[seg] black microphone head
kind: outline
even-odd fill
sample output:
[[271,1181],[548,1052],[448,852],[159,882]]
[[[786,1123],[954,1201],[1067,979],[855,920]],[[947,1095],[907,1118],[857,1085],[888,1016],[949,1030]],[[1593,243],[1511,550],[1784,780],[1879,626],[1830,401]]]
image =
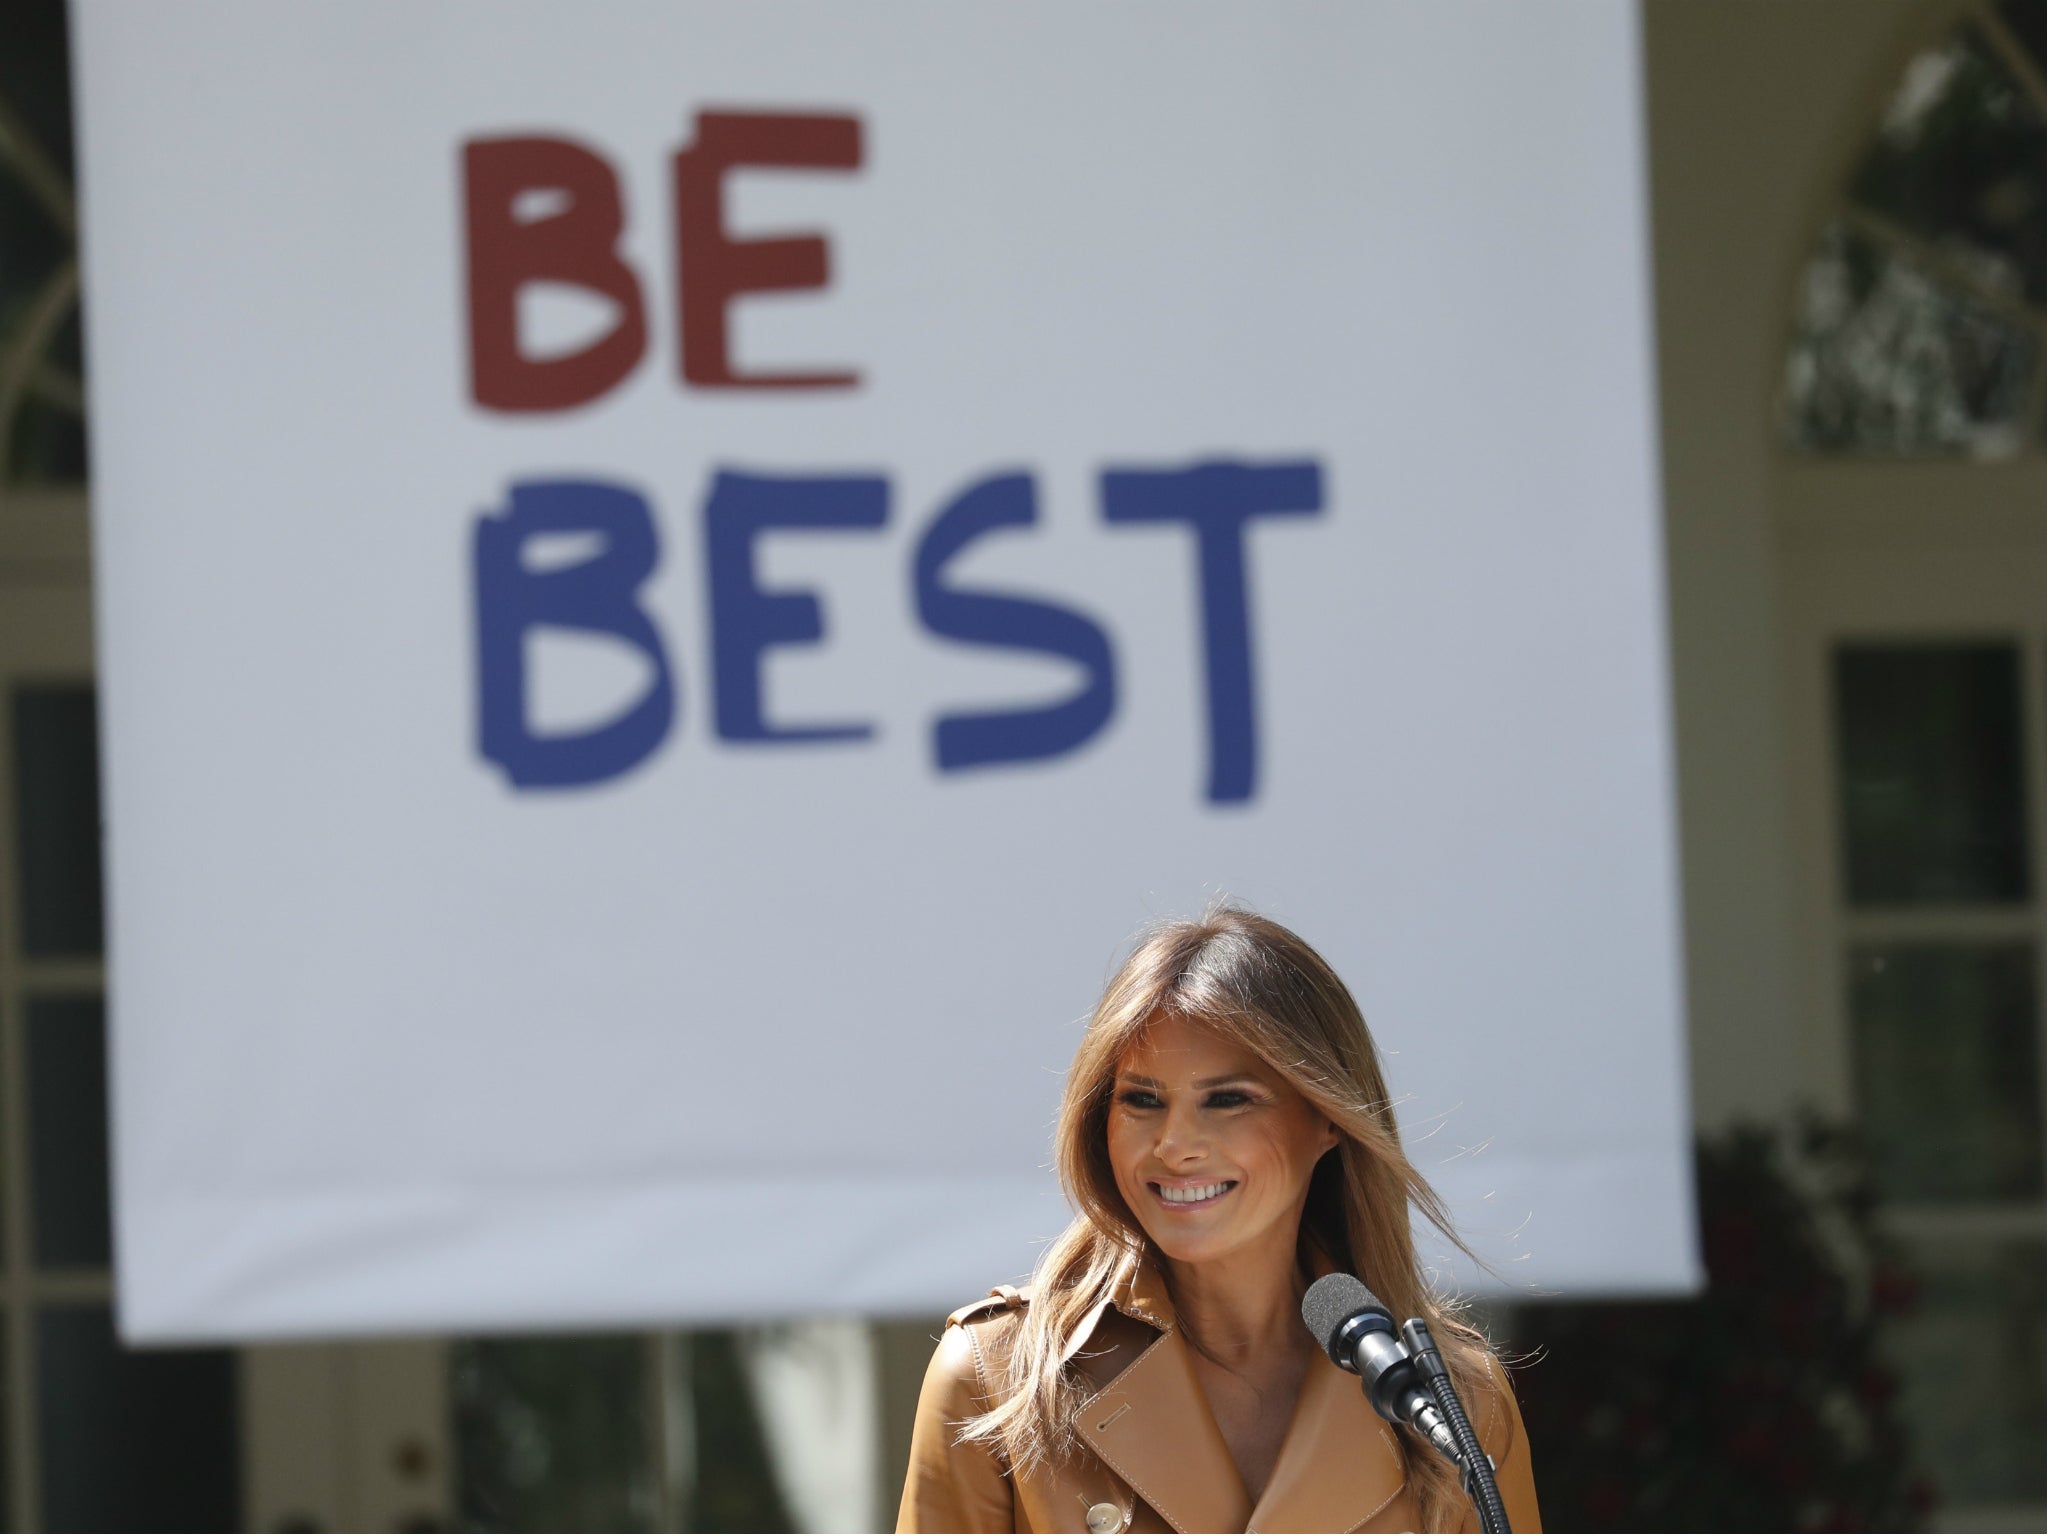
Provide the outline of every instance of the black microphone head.
[[1391,1314],[1366,1286],[1354,1276],[1340,1272],[1323,1276],[1309,1287],[1302,1300],[1303,1322],[1319,1345],[1338,1365],[1350,1367],[1338,1335],[1345,1325],[1362,1312],[1376,1312],[1386,1319],[1386,1327],[1391,1330]]

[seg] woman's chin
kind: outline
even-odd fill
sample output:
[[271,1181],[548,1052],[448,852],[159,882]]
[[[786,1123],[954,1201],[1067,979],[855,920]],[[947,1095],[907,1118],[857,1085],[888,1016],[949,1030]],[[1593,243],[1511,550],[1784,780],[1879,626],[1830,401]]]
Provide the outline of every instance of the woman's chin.
[[1204,1264],[1229,1255],[1237,1245],[1212,1236],[1179,1232],[1155,1232],[1149,1234],[1156,1249],[1169,1261],[1183,1265]]

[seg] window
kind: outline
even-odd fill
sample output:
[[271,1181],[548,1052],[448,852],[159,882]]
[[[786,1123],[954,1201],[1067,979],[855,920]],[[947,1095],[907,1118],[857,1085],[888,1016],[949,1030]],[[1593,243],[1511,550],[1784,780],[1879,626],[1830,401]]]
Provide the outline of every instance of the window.
[[1777,485],[1787,616],[1785,664],[1800,796],[1808,981],[1818,1090],[1861,1132],[1879,1222],[1904,1260],[1903,1310],[1881,1323],[1915,1466],[1934,1490],[1936,1528],[1981,1529],[2041,1521],[2044,1476],[2043,1293],[2042,657],[2043,161],[2042,7],[2012,0],[1956,0],[1928,8],[1929,28],[1898,70],[1815,220],[1819,232],[1794,293],[1776,425],[1786,453]]
[[2021,642],[1914,640],[1836,643],[1832,677],[1845,1006],[1854,1097],[1886,1223],[1908,1256],[1915,1298],[1889,1338],[1920,1460],[1945,1503],[2012,1506],[2038,1500],[2048,1465],[2043,1456],[2042,1119],[2038,908],[2030,865]]
[[0,905],[0,1060],[7,1068],[0,1138],[0,1363],[6,1385],[0,1480],[11,1524],[21,1529],[237,1528],[241,1506],[236,1372],[233,1353],[220,1349],[130,1351],[114,1335],[110,1250],[100,822],[94,692],[86,683],[13,677],[0,670],[7,705],[0,726],[0,782],[7,821],[0,863],[8,884]]
[[0,50],[0,485],[79,485],[85,480],[85,402],[78,298],[79,280],[71,158],[68,54],[63,6],[51,0],[9,7],[7,48]]
[[1827,455],[2007,458],[2040,441],[2043,334],[2043,104],[2040,6],[2011,3],[1966,8],[1958,25],[1910,61],[1884,109],[1882,119],[1826,223],[1799,287],[1780,411],[1783,437],[1798,452]]

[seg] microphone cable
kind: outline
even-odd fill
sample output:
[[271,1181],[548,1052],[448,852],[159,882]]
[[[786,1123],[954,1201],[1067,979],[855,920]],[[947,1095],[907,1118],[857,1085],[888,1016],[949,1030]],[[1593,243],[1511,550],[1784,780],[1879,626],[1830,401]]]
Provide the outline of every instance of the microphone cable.
[[1430,1388],[1459,1447],[1465,1489],[1475,1505],[1484,1532],[1511,1532],[1492,1464],[1471,1424],[1424,1319],[1412,1318],[1402,1326],[1402,1337],[1417,1370]]

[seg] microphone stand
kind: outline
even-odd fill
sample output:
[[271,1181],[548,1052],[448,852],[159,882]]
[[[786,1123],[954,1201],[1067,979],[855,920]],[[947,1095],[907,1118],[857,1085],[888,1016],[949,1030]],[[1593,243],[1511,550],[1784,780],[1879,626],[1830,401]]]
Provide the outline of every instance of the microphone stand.
[[1508,1533],[1511,1529],[1497,1484],[1491,1459],[1487,1456],[1471,1424],[1424,1320],[1412,1317],[1401,1329],[1403,1340],[1419,1374],[1436,1399],[1458,1448],[1463,1486],[1476,1507],[1482,1531]]

